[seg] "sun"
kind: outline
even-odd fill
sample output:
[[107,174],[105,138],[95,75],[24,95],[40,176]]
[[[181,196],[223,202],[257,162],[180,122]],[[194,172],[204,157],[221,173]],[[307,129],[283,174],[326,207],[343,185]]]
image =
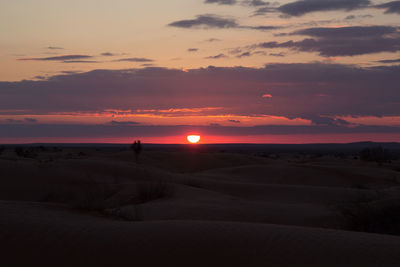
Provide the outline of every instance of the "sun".
[[195,144],[199,142],[201,138],[200,135],[189,135],[188,134],[187,139],[190,143]]

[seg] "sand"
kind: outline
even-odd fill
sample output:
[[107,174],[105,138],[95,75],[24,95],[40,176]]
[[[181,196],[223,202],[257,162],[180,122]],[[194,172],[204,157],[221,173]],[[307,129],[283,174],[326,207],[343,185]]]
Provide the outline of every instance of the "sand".
[[42,152],[34,159],[16,157],[11,150],[0,155],[0,246],[2,266],[225,266],[400,266],[400,236],[381,233],[367,233],[349,229],[342,208],[361,203],[387,203],[398,197],[400,174],[397,170],[398,162],[382,166],[353,159],[336,159],[328,156],[316,159],[295,159],[289,155],[275,159],[258,157],[244,153],[166,152],[152,151],[143,153],[137,163],[130,151],[98,151],[86,148],[84,155],[77,155],[82,150],[77,148],[56,152]]

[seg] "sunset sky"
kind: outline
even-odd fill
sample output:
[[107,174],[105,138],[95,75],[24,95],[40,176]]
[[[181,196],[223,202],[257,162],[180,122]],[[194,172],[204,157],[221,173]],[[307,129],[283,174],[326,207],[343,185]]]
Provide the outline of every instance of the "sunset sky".
[[92,142],[127,143],[140,138],[145,142],[162,143],[186,143],[187,134],[200,134],[202,143],[295,143],[381,141],[400,141],[400,1],[338,0],[286,0],[278,1],[244,0],[116,0],[112,1],[100,0],[1,0],[0,6],[0,143],[67,142],[85,143]]

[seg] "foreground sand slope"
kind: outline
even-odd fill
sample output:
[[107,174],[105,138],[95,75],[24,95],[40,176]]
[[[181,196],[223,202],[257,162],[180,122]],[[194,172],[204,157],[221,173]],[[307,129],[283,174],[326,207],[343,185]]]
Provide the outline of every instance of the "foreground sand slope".
[[[257,157],[247,154],[149,151],[142,154],[139,162],[134,162],[131,151],[106,151],[71,149],[62,152],[41,152],[36,159],[16,157],[11,150],[0,156],[0,266],[12,267],[29,266],[160,266],[393,266],[400,266],[400,236],[344,231],[337,229],[350,229],[341,209],[348,206],[357,208],[365,202],[388,207],[397,207],[400,188],[399,163],[380,166],[351,159],[337,159],[329,156],[314,159],[293,157],[289,154],[276,159]],[[358,227],[365,223],[356,221]]]
[[399,266],[400,258],[400,237],[312,228],[291,227],[263,224],[193,221],[127,222],[109,220],[104,218],[74,213],[69,210],[52,205],[29,203],[7,202],[1,201],[0,206],[0,224],[1,230],[0,243],[2,255],[2,266],[161,266],[309,266]]

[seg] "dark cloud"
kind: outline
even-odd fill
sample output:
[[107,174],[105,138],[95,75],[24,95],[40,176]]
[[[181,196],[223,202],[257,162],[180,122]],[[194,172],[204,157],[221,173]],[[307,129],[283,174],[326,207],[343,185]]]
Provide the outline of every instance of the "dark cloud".
[[34,123],[38,122],[38,120],[33,118],[25,118],[24,120],[25,122]]
[[219,54],[214,56],[210,56],[204,58],[206,59],[216,59],[227,58],[227,56],[225,54],[221,53]]
[[279,53],[272,53],[268,54],[271,56],[278,57],[284,57],[285,55],[285,53],[281,53],[283,52]]
[[356,16],[352,15],[350,15],[346,17],[345,20],[352,20],[356,18]]
[[[253,52],[247,51],[245,52],[241,52],[235,56],[238,58],[249,57],[255,55],[265,55],[267,54],[263,51],[255,51]],[[232,54],[235,54],[235,51],[231,51]]]
[[[263,115],[282,116],[289,118],[307,118],[312,119],[318,116],[334,118],[340,116],[400,116],[400,96],[398,86],[400,74],[400,65],[393,65],[365,68],[350,65],[311,63],[309,64],[270,64],[263,68],[228,67],[224,68],[212,67],[186,70],[157,68],[122,70],[98,70],[84,73],[61,75],[38,81],[0,82],[0,114],[13,115],[73,113],[98,113],[108,109],[129,110],[133,113],[139,109],[154,110],[178,108],[221,107],[206,114],[219,115],[229,114],[245,116]],[[271,94],[273,98],[262,98],[266,94]]]
[[281,29],[283,27],[277,26],[241,26],[241,28],[257,30],[264,31],[268,31],[277,29]]
[[115,62],[153,62],[154,60],[146,58],[134,57],[132,58],[124,58],[116,60],[113,61]]
[[116,121],[114,120],[110,122],[111,125],[126,126],[137,125],[141,124],[139,122],[131,121]]
[[52,50],[62,50],[65,48],[53,46],[48,46],[47,49]]
[[309,118],[312,122],[315,125],[334,126],[347,126],[351,124],[345,120],[337,118],[326,117],[322,116],[310,116]]
[[237,58],[248,57],[249,57],[253,54],[250,52],[246,52],[242,53],[236,56]]
[[99,61],[87,60],[66,60],[68,61],[63,61],[63,63],[99,63]]
[[277,8],[276,7],[272,7],[268,6],[266,7],[262,7],[257,9],[254,13],[255,17],[256,16],[264,15],[268,13],[273,13],[277,12]]
[[190,48],[186,51],[191,52],[196,52],[200,50],[197,48]]
[[370,0],[331,0],[327,1],[315,0],[302,0],[282,5],[276,9],[285,15],[294,16],[301,16],[312,12],[323,11],[344,10],[349,11],[364,8],[370,5]]
[[25,118],[22,120],[12,119],[8,119],[4,120],[8,123],[15,124],[37,123],[38,121],[36,119],[32,118]]
[[389,26],[355,26],[353,27],[329,28],[308,28],[294,32],[289,35],[306,35],[312,37],[299,41],[289,41],[281,43],[275,42],[267,42],[259,44],[258,47],[265,48],[287,48],[305,52],[317,52],[322,56],[328,57],[343,56],[351,56],[374,53],[385,52],[395,52],[400,50],[400,39],[397,28]]
[[354,16],[356,15],[350,15],[345,18],[345,20],[351,20],[358,19],[369,18],[373,18],[373,16],[369,14],[364,14],[366,15],[360,15]]
[[[182,20],[173,22],[167,25],[169,26],[183,28],[203,28],[201,29],[214,28],[225,29],[227,28],[246,29],[265,31],[273,30],[277,29],[281,29],[283,27],[275,26],[261,25],[253,26],[243,25],[239,25],[235,19],[231,18],[226,18],[215,15],[209,14],[204,15],[198,15],[195,19],[187,20]],[[216,39],[208,39],[214,41]]]
[[387,64],[396,63],[400,63],[400,58],[396,59],[389,59],[376,61],[378,62]]
[[218,17],[219,16],[208,14],[204,15],[198,15],[195,19],[189,20],[182,20],[173,22],[168,25],[170,26],[184,28],[236,28],[239,26],[236,21],[235,19]]
[[17,60],[24,61],[61,61],[76,60],[93,58],[92,56],[86,55],[63,55],[59,56],[51,57],[33,58],[21,58]]
[[100,54],[102,55],[100,56],[108,56],[106,57],[111,56],[116,56],[116,54],[109,52],[105,52]]
[[20,120],[11,119],[7,119],[5,120],[9,123],[21,123],[24,121]]
[[266,2],[261,0],[244,0],[243,3],[243,4],[251,6],[255,6],[256,7],[270,5],[270,2]]
[[233,5],[237,3],[237,1],[235,0],[206,0],[203,2],[207,4],[211,4],[215,3],[221,5]]
[[222,40],[215,38],[209,38],[211,39],[207,39],[206,42],[217,42]]
[[385,13],[389,14],[388,13],[400,14],[400,1],[392,1],[390,2],[374,6],[377,8],[386,9],[385,12]]
[[241,123],[239,120],[228,120],[228,122],[235,123],[239,123],[237,124]]

